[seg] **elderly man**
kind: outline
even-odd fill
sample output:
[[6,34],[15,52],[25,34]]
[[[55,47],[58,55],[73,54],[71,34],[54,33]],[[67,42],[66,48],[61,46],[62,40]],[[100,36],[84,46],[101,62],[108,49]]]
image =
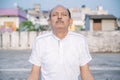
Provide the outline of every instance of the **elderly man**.
[[68,31],[68,28],[71,26],[72,22],[70,11],[66,8],[63,6],[59,5],[57,6],[51,10],[49,17],[49,21],[48,21],[52,29],[52,32],[41,35],[37,37],[33,45],[32,53],[29,60],[33,65],[31,72],[31,73],[28,78],[28,80],[39,80],[39,79],[39,75],[41,77],[40,79],[43,80],[80,80],[80,78],[83,80],[94,80],[92,75],[91,74],[89,69],[88,62],[92,59],[89,53],[89,52],[85,37],[80,34]]

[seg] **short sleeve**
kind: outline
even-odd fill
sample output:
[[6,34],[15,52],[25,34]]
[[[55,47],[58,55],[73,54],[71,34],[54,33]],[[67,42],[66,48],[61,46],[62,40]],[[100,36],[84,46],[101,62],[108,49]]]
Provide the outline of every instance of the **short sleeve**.
[[40,52],[40,48],[38,40],[36,39],[33,44],[31,56],[29,58],[29,62],[35,65],[40,66],[41,66],[41,57],[39,56],[41,56]]
[[82,42],[80,54],[79,61],[80,59],[79,63],[80,61],[80,66],[82,66],[86,64],[90,61],[91,61],[92,58],[89,52],[88,45],[86,39],[84,38]]

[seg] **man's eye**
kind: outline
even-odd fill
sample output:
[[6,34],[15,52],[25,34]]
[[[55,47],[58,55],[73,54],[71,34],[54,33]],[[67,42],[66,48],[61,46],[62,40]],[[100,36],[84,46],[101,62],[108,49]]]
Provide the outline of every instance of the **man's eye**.
[[67,14],[62,14],[63,16],[67,16]]
[[51,15],[54,16],[56,16],[56,14]]

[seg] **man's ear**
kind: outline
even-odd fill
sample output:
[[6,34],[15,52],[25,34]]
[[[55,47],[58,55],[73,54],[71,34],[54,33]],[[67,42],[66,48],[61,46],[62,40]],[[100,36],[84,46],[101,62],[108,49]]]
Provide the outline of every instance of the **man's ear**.
[[69,25],[70,27],[73,23],[73,19],[70,19],[70,25]]

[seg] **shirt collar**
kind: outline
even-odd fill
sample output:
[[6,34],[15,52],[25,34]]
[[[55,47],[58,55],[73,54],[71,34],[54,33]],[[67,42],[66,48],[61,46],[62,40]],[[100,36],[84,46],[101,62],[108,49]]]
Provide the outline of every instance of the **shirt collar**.
[[[60,37],[59,39],[52,31],[52,35],[54,39],[59,40],[61,41]],[[67,38],[71,32],[69,30],[67,34],[65,37],[66,38],[61,39],[63,40]]]

